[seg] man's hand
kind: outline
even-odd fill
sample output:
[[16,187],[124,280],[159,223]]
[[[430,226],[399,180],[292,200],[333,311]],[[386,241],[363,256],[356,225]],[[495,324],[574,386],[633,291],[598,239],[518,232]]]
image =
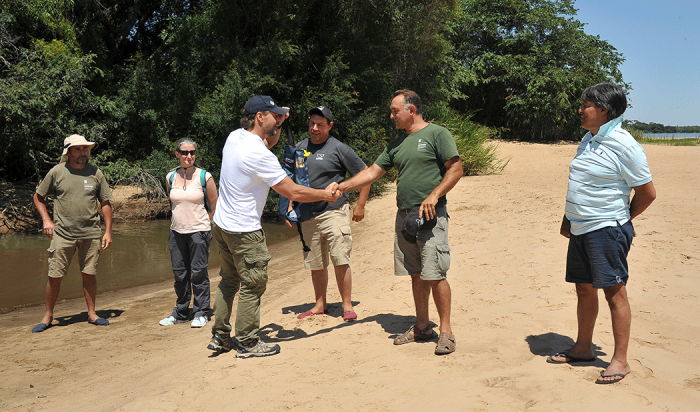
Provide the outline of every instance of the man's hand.
[[[288,215],[293,209],[293,203],[290,199],[287,211]],[[284,219],[285,223],[289,228],[291,228],[293,227],[290,221],[286,219],[285,220]]]
[[105,232],[105,233],[102,238],[102,249],[105,250],[109,248],[112,243],[112,238],[111,233]]
[[363,220],[365,215],[365,208],[358,203],[354,208],[353,210],[353,214],[352,221],[357,222],[359,222]]
[[45,199],[44,197],[38,195],[38,193],[34,193],[33,197],[33,201],[37,210],[42,218],[43,226],[43,233],[50,239],[52,239],[55,226],[48,212]]
[[419,218],[423,217],[427,220],[432,220],[436,216],[436,212],[435,207],[437,204],[439,199],[432,194],[422,202],[419,209]]
[[43,233],[50,239],[52,239],[55,226],[55,225],[50,219],[48,220],[44,220],[43,223]]
[[571,224],[567,217],[565,216],[564,215],[562,222],[560,230],[560,234],[566,238],[570,238],[571,234],[570,230]]
[[339,190],[339,186],[337,182],[331,182],[333,183],[329,184],[325,190],[329,196],[328,202],[331,203],[335,203],[335,201],[343,195],[343,191]]

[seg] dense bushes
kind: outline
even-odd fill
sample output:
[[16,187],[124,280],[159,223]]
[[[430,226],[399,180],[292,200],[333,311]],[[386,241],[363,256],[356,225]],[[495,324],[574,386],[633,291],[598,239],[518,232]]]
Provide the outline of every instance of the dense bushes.
[[[494,133],[527,139],[579,137],[577,121],[572,123],[581,89],[604,78],[621,81],[618,68],[623,59],[608,43],[583,32],[571,0],[496,0],[354,1],[262,0],[251,3],[241,0],[116,0],[107,4],[94,0],[6,0],[0,3],[0,170],[9,179],[38,181],[57,160],[64,136],[77,132],[98,143],[93,158],[116,181],[139,175],[138,169],[160,178],[174,165],[173,142],[185,136],[199,142],[199,163],[217,175],[224,139],[238,124],[240,108],[251,95],[266,94],[292,109],[291,125],[299,140],[305,132],[307,110],[322,103],[332,109],[336,118],[333,134],[353,147],[369,164],[397,133],[388,117],[388,104],[394,89],[411,88],[419,93],[433,113],[425,117],[447,125],[456,135],[467,173],[490,173],[502,167],[490,146],[483,144]],[[492,128],[477,127],[472,120]]]

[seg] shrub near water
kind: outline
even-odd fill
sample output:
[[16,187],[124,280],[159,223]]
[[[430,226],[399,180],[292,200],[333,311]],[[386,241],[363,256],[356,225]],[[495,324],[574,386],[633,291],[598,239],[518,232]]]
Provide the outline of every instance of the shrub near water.
[[460,114],[444,106],[431,109],[434,119],[434,123],[444,126],[451,132],[455,140],[462,163],[464,175],[479,175],[500,173],[506,166],[510,159],[498,159],[496,152],[497,145],[489,142],[497,136],[497,130],[471,122],[469,117]]
[[[453,134],[462,163],[464,175],[479,175],[500,173],[508,163],[508,159],[498,159],[496,151],[497,145],[489,142],[497,136],[497,130],[473,123],[466,117],[444,106],[429,108],[429,121],[447,128]],[[167,184],[164,177],[168,170],[177,165],[170,151],[153,151],[145,161],[133,163],[120,159],[113,161],[107,153],[96,156],[95,161],[103,170],[111,185],[135,185],[140,187],[149,200],[157,200],[167,198],[163,189]],[[396,133],[375,125],[373,136],[363,150],[358,151],[369,166]],[[266,219],[275,219],[278,197],[277,193],[270,190],[263,214]],[[396,170],[392,169],[386,176],[373,184],[370,197],[382,193],[386,182],[396,180]],[[206,160],[214,165],[210,169],[217,169],[220,160],[213,157]],[[358,191],[353,191],[350,196],[353,201],[357,198]],[[277,150],[276,156],[281,157],[281,150]],[[213,173],[218,183],[217,170]],[[201,155],[206,155],[207,151],[202,150]],[[307,135],[302,135],[296,140],[300,140]]]

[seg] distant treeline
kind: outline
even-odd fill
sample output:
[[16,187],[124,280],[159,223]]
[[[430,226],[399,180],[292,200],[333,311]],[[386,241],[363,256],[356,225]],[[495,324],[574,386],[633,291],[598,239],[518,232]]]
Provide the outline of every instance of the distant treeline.
[[645,133],[700,133],[700,126],[669,126],[652,122],[648,123],[640,122],[636,120],[625,120],[623,127],[626,129],[631,131],[636,130]]

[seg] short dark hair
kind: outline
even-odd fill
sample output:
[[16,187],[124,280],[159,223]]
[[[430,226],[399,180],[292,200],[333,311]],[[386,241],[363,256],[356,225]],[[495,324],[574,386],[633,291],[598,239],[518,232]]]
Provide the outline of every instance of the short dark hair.
[[416,109],[416,114],[422,114],[422,102],[420,98],[417,93],[411,90],[407,89],[402,89],[396,91],[393,96],[392,99],[400,95],[403,95],[404,102],[406,106],[413,105]]
[[608,109],[607,117],[608,121],[621,116],[625,111],[627,107],[627,99],[624,91],[620,86],[609,83],[600,83],[589,87],[581,94],[581,100],[593,103],[596,107]]

